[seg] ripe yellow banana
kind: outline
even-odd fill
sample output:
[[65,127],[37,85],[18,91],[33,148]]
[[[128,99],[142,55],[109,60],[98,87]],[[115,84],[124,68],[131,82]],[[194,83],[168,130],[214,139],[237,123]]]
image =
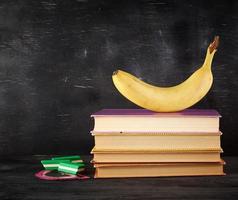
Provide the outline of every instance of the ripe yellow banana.
[[153,111],[160,112],[171,112],[180,111],[190,107],[202,99],[207,93],[212,86],[213,78],[211,67],[213,57],[217,49],[219,42],[219,38],[220,37],[216,36],[213,42],[209,45],[204,63],[204,64],[187,79],[183,82],[175,86],[169,87],[159,87],[146,83],[142,81],[136,77],[122,70],[118,70],[113,73],[112,78],[114,84],[121,94],[134,103],[139,106]]

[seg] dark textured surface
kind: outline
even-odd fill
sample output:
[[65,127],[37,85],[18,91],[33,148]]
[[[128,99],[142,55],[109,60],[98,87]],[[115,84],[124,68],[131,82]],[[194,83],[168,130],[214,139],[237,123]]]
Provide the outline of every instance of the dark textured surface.
[[[228,175],[224,176],[190,177],[175,177],[153,178],[134,178],[112,179],[92,179],[81,181],[48,181],[40,180],[34,177],[34,173],[42,169],[40,163],[40,159],[48,159],[52,156],[30,156],[28,157],[10,158],[0,161],[0,187],[1,185],[0,196],[1,200],[9,199],[10,200],[15,200],[42,199],[48,200],[58,199],[56,200],[65,199],[75,200],[78,199],[97,199],[101,200],[112,199],[125,199],[129,200],[134,199],[204,199],[238,199],[238,157],[225,157],[227,164],[224,168]],[[93,175],[91,165],[87,164],[88,174]],[[87,156],[83,157],[85,161],[89,161],[90,157]]]
[[238,81],[237,77],[238,71],[237,65],[238,59],[238,1],[216,0],[187,1],[183,0],[138,0],[132,1],[88,0],[12,0],[0,0],[0,155],[49,154],[88,153],[93,146],[93,139],[88,132],[92,129],[93,124],[90,120],[90,114],[103,108],[137,108],[119,94],[112,84],[111,77],[112,72],[119,68],[132,73],[150,83],[162,86],[174,85],[186,79],[198,66],[202,64],[207,46],[216,34],[220,35],[221,42],[213,64],[214,84],[208,95],[193,108],[207,108],[217,109],[222,116],[221,123],[221,129],[224,133],[222,143],[226,155],[238,155],[237,147],[238,139],[237,131],[238,111]]

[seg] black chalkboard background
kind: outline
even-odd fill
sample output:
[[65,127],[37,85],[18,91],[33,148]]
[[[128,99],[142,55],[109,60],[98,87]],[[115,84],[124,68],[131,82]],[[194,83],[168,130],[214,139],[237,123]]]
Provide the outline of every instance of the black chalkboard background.
[[94,0],[67,0],[62,1],[50,0],[20,0],[16,1],[0,0],[0,155],[53,154],[88,154],[93,146],[93,139],[89,133],[93,126],[93,122],[90,118],[90,114],[103,108],[138,108],[119,94],[113,85],[111,78],[112,72],[117,69],[123,69],[154,85],[167,86],[177,84],[185,79],[202,64],[207,46],[215,35],[219,35],[221,40],[220,45],[213,64],[214,82],[212,89],[206,97],[193,108],[200,108],[217,109],[221,115],[222,145],[226,155],[238,155],[237,145],[238,141],[237,125],[238,121],[238,13],[238,1],[223,1],[147,0],[124,1]]

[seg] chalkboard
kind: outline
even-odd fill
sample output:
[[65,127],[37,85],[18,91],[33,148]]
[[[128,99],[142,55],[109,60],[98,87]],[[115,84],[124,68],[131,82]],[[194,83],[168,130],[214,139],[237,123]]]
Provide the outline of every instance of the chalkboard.
[[236,147],[238,142],[237,128],[238,114],[238,67],[238,1],[214,0],[191,1],[179,0],[123,0],[119,1],[101,0],[41,0],[37,1],[31,0],[14,1],[0,0],[0,155],[53,154],[88,154],[93,146],[93,139],[89,132],[94,127],[90,114],[103,108],[138,108],[133,104],[120,95],[112,83],[111,76],[113,72],[118,69],[125,70],[152,84],[162,86],[170,86],[180,83],[196,70],[203,62],[207,46],[215,35],[219,35],[221,42],[213,63],[214,83],[208,95],[201,101],[193,107],[217,109],[221,113],[222,146],[226,155],[238,155]]

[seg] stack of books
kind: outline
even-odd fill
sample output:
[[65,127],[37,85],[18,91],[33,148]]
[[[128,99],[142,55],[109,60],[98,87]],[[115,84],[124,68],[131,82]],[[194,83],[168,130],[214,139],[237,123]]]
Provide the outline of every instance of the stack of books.
[[94,137],[95,145],[91,153],[94,155],[92,163],[96,169],[95,174],[95,178],[130,177],[148,177],[171,176],[189,176],[212,175],[224,175],[223,168],[224,163],[220,155],[222,151],[220,139],[221,135],[219,128],[220,114],[214,110],[188,109],[180,112],[168,113],[158,113],[143,109],[104,109],[93,114],[94,122],[94,128],[91,132]]

